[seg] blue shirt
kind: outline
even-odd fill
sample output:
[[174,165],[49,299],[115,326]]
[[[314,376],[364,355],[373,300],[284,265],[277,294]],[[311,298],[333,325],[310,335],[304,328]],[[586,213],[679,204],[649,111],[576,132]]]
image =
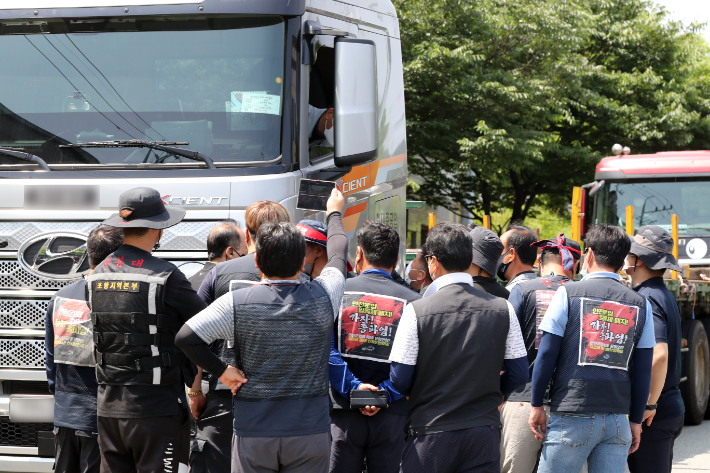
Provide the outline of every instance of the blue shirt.
[[[563,285],[562,287],[558,288],[540,324],[539,329],[546,332],[562,337],[564,336],[565,331],[568,320],[568,299],[566,289]],[[653,312],[651,304],[646,299],[646,316],[644,328],[636,348],[652,348],[656,346],[653,321]],[[605,277],[620,280],[618,273],[604,272],[594,272],[585,276],[583,280]]]
[[647,298],[652,308],[656,343],[667,343],[668,349],[667,376],[661,393],[657,402],[658,406],[654,421],[673,418],[681,416],[685,410],[679,387],[681,375],[681,317],[677,302],[674,297],[666,287],[662,277],[655,277],[645,281],[634,288],[639,294]]

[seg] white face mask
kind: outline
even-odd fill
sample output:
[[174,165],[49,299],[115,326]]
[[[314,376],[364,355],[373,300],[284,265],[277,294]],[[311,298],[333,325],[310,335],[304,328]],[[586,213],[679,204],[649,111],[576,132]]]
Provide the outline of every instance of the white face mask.
[[412,267],[413,261],[410,261],[406,267],[404,273],[404,277],[405,281],[407,284],[411,284],[412,280],[410,278],[410,272]]
[[589,257],[585,257],[585,258],[582,262],[582,270],[580,271],[580,275],[583,277],[587,276],[589,274],[587,268],[587,267],[585,264],[588,258]]
[[325,142],[324,144],[328,147],[334,147],[334,126],[329,129],[325,128],[324,132]]

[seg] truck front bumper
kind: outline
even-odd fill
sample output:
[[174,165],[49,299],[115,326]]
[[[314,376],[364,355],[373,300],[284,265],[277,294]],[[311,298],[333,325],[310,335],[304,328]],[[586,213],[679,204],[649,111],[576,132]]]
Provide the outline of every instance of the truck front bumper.
[[[51,473],[53,470],[54,458],[42,458],[34,456],[22,456],[0,455],[0,472],[6,472],[23,473],[27,472],[32,473]],[[27,455],[37,455],[37,448],[29,447],[23,447],[29,450],[33,450],[33,452],[28,452]]]

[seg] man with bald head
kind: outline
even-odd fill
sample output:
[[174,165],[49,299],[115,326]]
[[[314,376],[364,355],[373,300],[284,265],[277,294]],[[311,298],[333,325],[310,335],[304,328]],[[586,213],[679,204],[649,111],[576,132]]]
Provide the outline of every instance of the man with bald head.
[[207,239],[207,247],[209,262],[204,264],[203,268],[189,279],[194,289],[198,291],[200,286],[208,273],[218,263],[231,260],[242,256],[248,253],[245,234],[241,229],[237,221],[233,219],[225,219],[218,224],[210,233]]
[[[232,426],[231,391],[219,389],[217,379],[206,374],[203,384],[203,374],[200,368],[199,373],[188,393],[191,412],[195,420],[195,434],[190,455],[190,463],[191,471],[230,472]],[[189,280],[196,292],[207,275],[217,264],[238,258],[248,253],[245,235],[236,220],[228,219],[221,222],[210,233],[207,239],[207,247],[209,262]],[[220,356],[224,353],[226,342],[220,339],[212,344],[211,349]]]

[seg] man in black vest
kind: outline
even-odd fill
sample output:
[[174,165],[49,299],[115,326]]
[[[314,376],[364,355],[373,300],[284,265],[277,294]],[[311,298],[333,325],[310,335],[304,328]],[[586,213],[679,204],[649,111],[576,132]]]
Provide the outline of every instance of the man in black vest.
[[[358,231],[355,267],[358,277],[347,279],[341,319],[336,325],[331,349],[329,373],[333,411],[331,415],[332,447],[330,473],[361,473],[363,459],[367,459],[367,473],[394,473],[398,471],[404,445],[404,427],[406,420],[406,399],[392,387],[389,378],[389,347],[405,305],[421,298],[419,294],[393,281],[391,274],[399,258],[400,239],[395,229],[382,223],[372,223]],[[389,407],[382,409],[372,407],[350,410],[350,392],[354,390],[379,390],[387,393]],[[389,312],[386,316],[369,317],[355,308],[358,300],[377,305],[377,310]],[[378,338],[377,344],[348,342],[362,335],[373,335]]]
[[[532,249],[542,248],[539,266],[541,277],[537,279],[522,281],[514,287],[508,300],[514,308],[521,327],[526,347],[530,378],[525,386],[517,389],[509,395],[501,410],[502,430],[501,453],[501,473],[531,473],[535,468],[542,445],[540,441],[530,434],[528,423],[531,408],[530,401],[531,379],[541,333],[537,328],[557,288],[573,279],[579,264],[581,253],[579,244],[573,240],[568,239],[562,234],[555,239],[532,242]],[[545,406],[548,413],[549,407]]]
[[[539,327],[543,331],[533,372],[529,426],[538,440],[544,440],[538,473],[577,472],[586,461],[590,473],[624,473],[627,456],[638,448],[645,405],[648,399],[654,343],[652,308],[645,298],[622,284],[617,273],[622,267],[630,246],[629,238],[620,227],[602,225],[591,228],[586,237],[587,248],[582,268],[583,280],[566,284],[558,288]],[[548,422],[542,403],[550,381],[551,416]]]
[[390,356],[391,363],[390,376],[393,387],[402,394],[409,396],[406,442],[401,467],[402,473],[500,472],[500,418],[498,408],[503,398],[527,380],[527,359],[521,332],[515,313],[507,301],[474,288],[472,277],[467,272],[473,257],[471,237],[461,225],[443,222],[430,229],[426,242],[428,267],[434,281],[423,298],[406,306],[397,331]]
[[533,269],[537,258],[537,253],[536,249],[530,245],[537,241],[537,235],[528,227],[521,225],[511,225],[506,232],[501,235],[500,239],[504,246],[501,256],[501,263],[498,268],[497,275],[500,279],[507,282],[505,287],[509,292],[519,283],[526,280],[536,279],[537,275]]
[[[51,299],[46,314],[45,327],[46,331],[45,342],[47,378],[50,392],[54,395],[55,455],[55,472],[99,473],[101,458],[98,442],[97,412],[97,387],[92,334],[88,306],[86,302],[86,280],[82,279],[56,292]],[[120,229],[100,224],[90,232],[87,241],[87,257],[91,271],[120,246],[123,240],[123,233]]]
[[[339,315],[345,282],[347,243],[341,216],[344,200],[341,193],[334,189],[327,203],[328,241],[329,262],[319,277],[309,282],[303,282],[300,277],[305,265],[306,246],[303,234],[291,223],[270,223],[262,225],[256,236],[256,263],[262,275],[262,283],[225,294],[180,329],[176,342],[196,364],[218,376],[233,391],[234,429],[232,456],[232,471],[248,473],[286,471],[293,473],[324,473],[328,471],[330,456],[330,427],[328,391],[328,362],[334,320]],[[207,345],[218,338],[233,342],[238,366],[245,372],[246,378],[214,354]]]
[[[245,220],[247,229],[245,236],[248,252],[245,256],[226,262],[211,269],[203,281],[198,292],[203,301],[209,304],[230,291],[230,287],[244,287],[244,281],[260,281],[260,275],[255,263],[255,237],[262,224],[269,223],[290,222],[290,216],[286,208],[277,202],[262,200],[249,205],[245,212]],[[232,283],[232,281],[243,281],[240,283]]]
[[[199,369],[192,387],[188,391],[190,407],[195,422],[189,464],[191,472],[196,473],[207,472],[228,472],[231,458],[232,415],[231,402],[231,392],[216,379],[208,375],[203,382],[203,371]],[[205,277],[217,264],[243,256],[248,252],[243,231],[239,228],[236,221],[230,219],[222,222],[211,231],[207,239],[207,249],[210,260],[201,270],[189,279],[193,289],[198,290]],[[213,343],[211,347],[216,354],[221,355],[228,349],[224,340],[220,340]]]
[[498,236],[490,230],[480,226],[476,226],[469,232],[472,243],[472,262],[467,272],[472,276],[474,287],[495,296],[507,299],[510,292],[506,289],[496,280],[495,275],[502,258],[501,253],[504,247]]
[[644,424],[639,449],[628,457],[628,465],[631,473],[670,473],[672,464],[674,440],[681,434],[685,410],[679,387],[681,372],[681,318],[677,302],[665,285],[663,279],[664,272],[668,269],[680,271],[680,267],[672,254],[673,240],[670,234],[659,226],[649,225],[641,228],[631,242],[631,249],[626,261],[627,266],[626,273],[632,276],[635,291],[648,299],[652,308],[656,346],[654,350],[650,392],[644,416]]
[[183,323],[207,306],[197,295],[183,274],[172,264],[152,256],[151,252],[160,240],[163,230],[180,222],[186,213],[180,208],[166,208],[158,192],[149,188],[137,188],[124,192],[119,199],[119,213],[109,217],[104,224],[124,229],[124,244],[106,259],[88,278],[89,303],[96,347],[96,371],[98,382],[98,423],[102,473],[164,471],[177,473],[187,467],[189,452],[189,427],[185,386],[192,386],[195,372],[185,357],[174,345],[175,335]]

